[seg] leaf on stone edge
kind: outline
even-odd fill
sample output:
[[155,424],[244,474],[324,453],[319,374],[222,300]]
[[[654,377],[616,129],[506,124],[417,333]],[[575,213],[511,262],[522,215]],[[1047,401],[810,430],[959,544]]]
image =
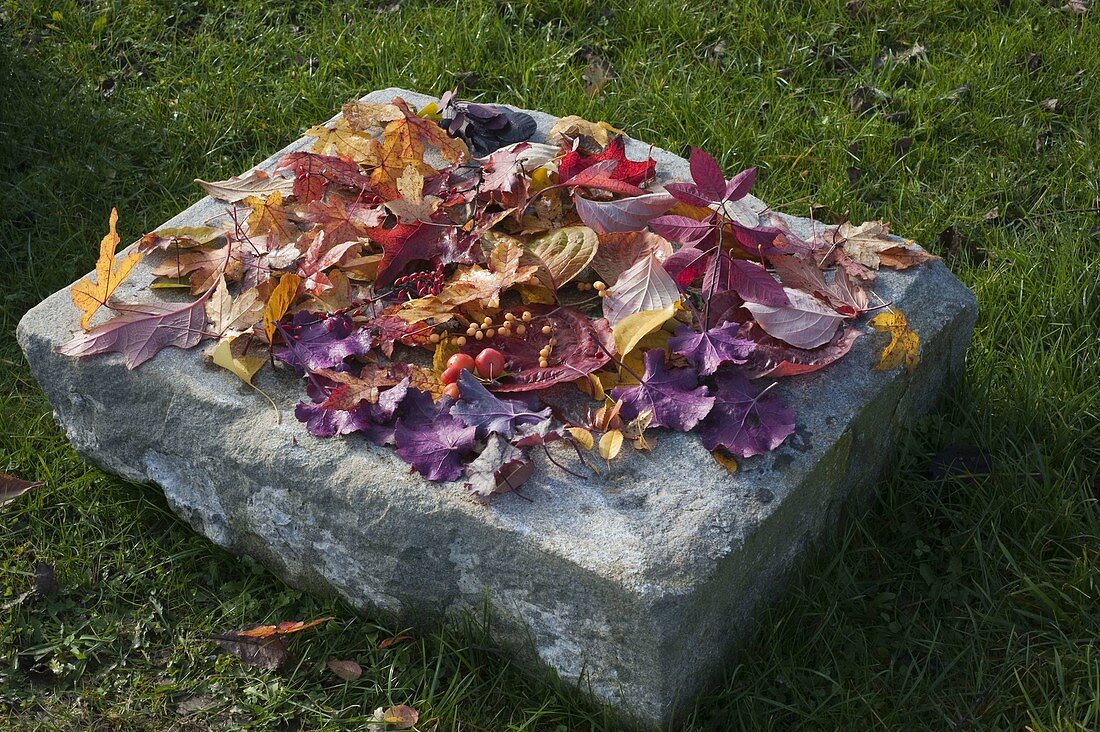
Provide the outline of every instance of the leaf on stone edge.
[[476,437],[476,427],[467,426],[460,420],[445,412],[439,412],[431,422],[421,423],[399,420],[395,431],[396,451],[397,455],[414,467],[425,479],[435,481],[456,481],[463,473],[463,456],[473,448]]
[[127,314],[116,317],[57,347],[56,352],[71,356],[87,356],[108,353],[121,353],[128,369],[135,368],[166,347],[190,348],[196,345],[205,335],[206,316],[204,307],[206,296],[178,309],[156,304],[133,305]]
[[593,230],[585,226],[567,226],[552,231],[528,243],[525,248],[543,264],[551,275],[553,288],[557,289],[577,277],[589,264],[595,256],[599,245],[598,237]]
[[466,487],[477,497],[485,499],[494,494],[505,493],[516,489],[534,474],[535,465],[520,449],[512,445],[499,434],[491,434],[485,447],[476,459],[466,464],[465,471],[467,482]]
[[347,313],[330,315],[299,310],[288,324],[280,326],[284,345],[274,353],[275,358],[291,366],[299,376],[322,369],[343,369],[345,358],[367,355],[374,344],[373,332],[370,328],[358,325]]
[[680,290],[672,276],[666,271],[661,261],[651,252],[622,273],[614,283],[610,286],[603,299],[604,315],[615,328],[621,321],[640,312],[666,309],[680,301]]
[[277,175],[270,175],[262,171],[252,170],[243,176],[230,178],[226,180],[211,182],[200,179],[193,180],[211,197],[231,203],[239,202],[250,196],[262,196],[277,192],[284,196],[293,194],[294,179]]
[[653,414],[651,425],[687,432],[694,428],[710,411],[715,402],[714,398],[709,396],[707,387],[699,384],[697,372],[692,368],[681,368],[667,369],[665,365],[665,351],[657,349],[645,352],[645,371],[638,386],[618,387],[611,392],[611,398],[623,400],[622,415],[627,419],[632,419],[647,411]]
[[143,257],[142,251],[132,251],[116,264],[115,257],[115,250],[120,241],[116,228],[118,217],[117,209],[113,208],[109,220],[109,232],[101,240],[99,254],[95,267],[94,280],[90,277],[83,279],[71,288],[71,301],[82,313],[80,324],[83,330],[87,330],[92,317],[100,307],[106,305],[110,297],[117,288],[130,274]]
[[214,364],[228,370],[247,384],[252,385],[252,379],[267,361],[266,355],[245,353],[235,356],[233,345],[238,338],[246,338],[250,336],[231,336],[221,339],[209,353]]
[[620,134],[624,133],[603,121],[595,123],[590,122],[576,115],[569,115],[558,120],[547,134],[547,140],[551,142],[562,141],[569,141],[577,137],[584,136],[590,137],[602,148],[607,146],[609,141],[609,133]]
[[250,208],[251,212],[247,219],[248,234],[253,235],[268,234],[270,238],[268,248],[272,249],[274,244],[284,244],[295,240],[299,233],[297,228],[289,219],[289,215],[282,195],[278,190],[264,197],[252,196],[244,198],[242,203]]
[[450,409],[450,413],[467,425],[476,427],[478,439],[484,439],[489,435],[494,433],[507,437],[512,437],[519,426],[544,422],[551,419],[551,411],[549,406],[537,411],[529,404],[516,399],[500,399],[494,395],[469,371],[464,370],[460,373],[458,382],[460,397]]
[[893,309],[876,314],[868,323],[876,330],[890,333],[890,341],[882,351],[879,362],[875,365],[874,370],[890,370],[904,365],[907,371],[912,373],[920,363],[920,336],[910,328],[904,314]]
[[597,201],[585,198],[574,191],[574,203],[577,214],[586,225],[601,235],[641,231],[645,229],[651,219],[666,212],[675,202],[671,195],[663,191],[608,201]]
[[277,324],[287,311],[296,298],[302,278],[295,274],[289,273],[283,275],[269,297],[263,315],[264,330],[267,335],[269,342],[273,341]]
[[740,369],[749,379],[765,377],[776,378],[810,373],[821,369],[835,362],[848,353],[854,343],[862,334],[860,330],[850,327],[841,327],[830,341],[814,349],[800,349],[767,335],[759,326],[750,322],[742,325],[741,336],[752,340],[756,345],[749,358],[747,364]]
[[574,440],[582,447],[586,450],[591,450],[594,446],[594,438],[591,431],[583,427],[569,427],[567,430]]
[[645,336],[661,327],[674,316],[679,306],[678,301],[666,307],[659,309],[641,311],[628,316],[616,324],[612,329],[613,339],[617,355],[621,358],[625,358],[638,344]]
[[251,288],[243,291],[234,299],[229,293],[225,280],[223,276],[217,280],[213,293],[207,300],[205,308],[212,334],[216,337],[220,337],[231,331],[241,330],[251,326],[262,317],[265,307],[257,288]]
[[4,472],[0,472],[0,508],[22,495],[34,489],[46,484],[38,481],[29,481]]
[[743,306],[750,311],[761,328],[770,335],[799,348],[810,349],[823,345],[831,340],[845,317],[809,294],[789,288],[783,288],[791,304],[786,306],[776,307],[749,302]]
[[795,431],[795,414],[780,397],[757,388],[743,375],[734,371],[719,372],[715,379],[716,386],[713,409],[700,426],[698,431],[706,448],[711,451],[721,446],[737,457],[744,458],[772,451]]
[[870,221],[853,227],[848,221],[840,224],[836,231],[836,236],[842,240],[840,244],[844,254],[860,265],[876,271],[881,265],[896,269],[904,269],[938,259],[940,259],[915,246],[914,242],[889,236],[889,224],[879,221]]
[[598,447],[598,451],[600,455],[604,460],[609,461],[617,457],[622,448],[624,438],[621,430],[613,429],[604,433],[599,442]]

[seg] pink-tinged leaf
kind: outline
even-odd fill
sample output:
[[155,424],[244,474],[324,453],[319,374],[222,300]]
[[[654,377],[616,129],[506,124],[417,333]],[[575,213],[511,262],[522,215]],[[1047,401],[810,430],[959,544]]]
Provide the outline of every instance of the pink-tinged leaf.
[[644,189],[615,177],[616,161],[604,161],[581,170],[567,180],[560,181],[555,187],[583,187],[603,190],[622,195],[631,196],[639,196],[648,193]]
[[744,458],[765,453],[773,450],[795,431],[795,413],[779,397],[757,388],[737,371],[717,374],[714,407],[698,429],[704,445],[710,451],[722,446],[736,456]]
[[742,171],[729,180],[726,184],[725,189],[724,199],[728,201],[736,201],[744,197],[755,183],[757,169],[754,167]]
[[612,400],[622,399],[621,417],[631,420],[646,412],[652,413],[651,425],[686,431],[693,429],[710,411],[715,401],[708,394],[708,387],[698,385],[698,374],[691,368],[665,369],[665,353],[663,349],[651,349],[644,354],[645,370],[638,386],[614,388],[611,393]]
[[811,295],[798,290],[784,288],[790,302],[787,306],[770,306],[757,303],[747,303],[743,306],[750,311],[761,328],[770,335],[799,348],[810,349],[818,347],[830,341],[833,337],[845,316],[833,310]]
[[863,334],[855,328],[841,328],[828,343],[813,349],[799,349],[768,335],[757,325],[748,322],[742,326],[740,336],[755,341],[756,347],[750,355],[748,363],[741,369],[748,378],[777,378],[811,373],[832,364],[847,354],[856,340]]
[[58,353],[71,356],[87,356],[108,353],[120,353],[128,369],[133,369],[151,358],[164,348],[171,346],[185,349],[193,347],[204,337],[206,321],[205,302],[208,296],[204,296],[180,309],[157,304],[130,305],[133,312],[118,316],[76,337],[57,348]]
[[705,208],[710,206],[712,201],[707,195],[703,193],[697,185],[690,183],[670,183],[665,186],[668,193],[677,200],[690,206]]
[[701,221],[678,215],[667,215],[653,218],[649,223],[649,228],[656,233],[671,241],[683,244],[687,246],[693,246],[701,241],[714,230],[716,224],[710,219]]
[[701,193],[708,199],[708,203],[722,200],[726,195],[726,181],[720,167],[715,159],[703,150],[693,147],[690,154],[689,165],[692,178]]
[[789,300],[783,288],[765,268],[752,262],[723,256],[717,267],[712,266],[708,260],[703,285],[704,292],[718,293],[730,290],[735,292],[745,301],[776,307],[781,307],[789,304]]
[[674,279],[680,287],[688,287],[706,273],[707,263],[711,260],[705,252],[694,247],[686,246],[675,252],[672,256],[667,258],[664,264],[666,270]]
[[655,255],[649,254],[621,274],[610,288],[608,293],[603,299],[604,315],[612,325],[637,312],[652,310],[663,310],[680,299],[680,292],[675,280],[665,270],[663,264]]
[[715,373],[719,366],[725,363],[744,364],[756,346],[755,342],[739,337],[740,323],[728,322],[720,326],[706,330],[701,333],[687,326],[680,326],[675,337],[669,340],[669,348],[673,352],[684,356],[694,363],[701,375],[709,375]]
[[583,223],[601,235],[615,233],[634,232],[643,230],[651,219],[667,211],[674,203],[673,197],[667,193],[660,192],[603,202],[587,199],[574,192],[574,200],[577,213]]
[[622,273],[648,254],[652,254],[663,262],[673,255],[672,244],[666,239],[649,231],[638,231],[619,234],[602,235],[596,255],[591,262],[591,266],[605,282],[614,282]]
[[828,283],[824,272],[819,268],[812,257],[803,258],[789,255],[771,256],[770,261],[785,286],[806,292],[826,301],[839,312],[847,316],[853,316],[867,309],[868,301],[866,292],[853,282],[845,270],[837,269],[833,283]]

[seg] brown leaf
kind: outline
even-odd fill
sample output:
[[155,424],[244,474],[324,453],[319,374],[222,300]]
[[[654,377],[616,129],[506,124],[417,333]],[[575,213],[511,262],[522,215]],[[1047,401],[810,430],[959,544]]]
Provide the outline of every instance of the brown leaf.
[[388,637],[380,641],[378,644],[378,649],[387,649],[406,641],[412,640],[412,637],[408,635],[400,635],[392,637]]
[[46,484],[42,482],[25,480],[4,472],[0,472],[0,507],[3,507],[20,496],[34,489]]
[[363,672],[362,668],[358,663],[348,660],[329,660],[326,665],[331,672],[340,678],[346,681],[353,681],[361,677]]
[[417,711],[409,706],[404,704],[391,707],[384,712],[382,721],[389,725],[393,725],[394,729],[408,729],[413,727],[419,719],[419,715]]
[[212,637],[214,642],[223,649],[237,657],[247,664],[259,668],[269,670],[277,670],[288,660],[288,643],[285,637],[281,636],[262,638],[255,638],[241,635],[237,630]]
[[283,621],[275,625],[256,625],[235,632],[238,636],[253,638],[264,638],[294,634],[318,626],[335,618],[331,616],[307,621]]

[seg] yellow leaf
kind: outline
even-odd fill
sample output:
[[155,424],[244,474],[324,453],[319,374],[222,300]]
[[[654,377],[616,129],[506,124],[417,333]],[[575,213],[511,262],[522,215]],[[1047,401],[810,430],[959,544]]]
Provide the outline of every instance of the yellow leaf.
[[640,311],[624,318],[613,326],[613,338],[617,353],[621,359],[629,354],[645,336],[655,331],[672,318],[680,305],[678,301],[667,307],[656,310]]
[[91,277],[82,280],[71,289],[72,302],[82,312],[81,327],[87,331],[92,316],[99,308],[107,303],[114,291],[129,275],[142,258],[142,253],[136,250],[128,254],[116,266],[115,257],[115,250],[120,241],[116,228],[118,216],[117,209],[113,208],[109,220],[109,233],[102,238],[94,275],[94,283]]
[[559,120],[551,129],[547,136],[548,141],[553,142],[557,139],[563,139],[570,140],[579,136],[591,137],[600,147],[606,147],[609,141],[609,132],[622,136],[623,132],[602,121],[595,123],[590,122],[576,115],[570,115]]
[[433,369],[436,374],[442,374],[446,367],[446,362],[450,357],[459,352],[459,348],[455,343],[453,339],[448,338],[444,338],[437,344],[433,359]]
[[434,399],[438,399],[442,396],[445,385],[440,381],[439,376],[433,370],[422,367],[415,364],[410,364],[409,368],[410,386],[417,389],[431,393]]
[[233,337],[221,339],[211,353],[213,363],[231,372],[247,384],[252,385],[252,378],[267,360],[265,356],[244,354],[238,357],[233,355],[232,350]]
[[568,431],[580,446],[587,450],[591,450],[594,445],[594,438],[590,430],[582,427],[569,427]]
[[739,467],[736,457],[729,453],[726,449],[720,447],[711,451],[711,455],[717,463],[731,473],[736,473]]
[[273,340],[276,330],[276,324],[284,316],[296,297],[298,289],[301,283],[301,277],[295,274],[290,273],[282,276],[269,297],[263,316],[264,329],[269,341]]
[[281,192],[275,190],[265,198],[250,196],[244,199],[243,203],[251,208],[251,212],[247,220],[247,224],[250,234],[254,235],[263,234],[270,234],[274,242],[282,243],[291,241],[297,238],[298,232],[295,226],[288,221],[287,213]]
[[879,313],[868,322],[875,330],[890,333],[890,341],[883,350],[879,361],[873,369],[877,370],[890,370],[902,365],[911,373],[920,362],[920,342],[919,335],[909,328],[906,317],[900,311],[892,310]]
[[623,433],[619,430],[610,430],[601,437],[599,444],[599,453],[601,457],[608,461],[612,460],[620,453],[623,443]]

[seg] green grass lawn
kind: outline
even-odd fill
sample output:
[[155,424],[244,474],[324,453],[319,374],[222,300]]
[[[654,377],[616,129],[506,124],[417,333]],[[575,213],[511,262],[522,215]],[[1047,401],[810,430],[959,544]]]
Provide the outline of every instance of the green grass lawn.
[[[458,628],[382,650],[377,642],[404,629],[379,625],[338,602],[290,589],[255,563],[220,551],[172,515],[158,490],[106,475],[76,456],[55,424],[12,336],[22,313],[90,269],[112,205],[119,207],[122,240],[132,241],[199,197],[193,178],[217,179],[243,171],[355,96],[390,85],[437,93],[461,82],[465,96],[603,120],[674,152],[695,144],[712,152],[728,171],[759,165],[758,195],[790,213],[886,219],[940,255],[980,299],[981,314],[963,382],[937,413],[913,425],[874,501],[860,509],[763,622],[743,653],[685,714],[689,729],[971,729],[1092,730],[1100,728],[1100,176],[1100,35],[1093,16],[1061,11],[1060,2],[912,0],[524,2],[307,2],[301,0],[0,2],[0,470],[48,483],[0,511],[0,728],[17,730],[360,729],[375,707],[406,703],[420,710],[423,730],[622,730],[611,713],[507,664],[476,630]],[[210,634],[254,622],[325,615],[339,619],[291,643],[296,660],[282,673],[260,672],[216,652]],[[324,667],[329,659],[355,659],[366,673],[354,682],[337,681]],[[988,475],[967,476],[943,467],[952,451],[991,468]],[[590,64],[614,72],[595,95],[585,93]],[[54,569],[55,591],[28,595],[46,566]]]

